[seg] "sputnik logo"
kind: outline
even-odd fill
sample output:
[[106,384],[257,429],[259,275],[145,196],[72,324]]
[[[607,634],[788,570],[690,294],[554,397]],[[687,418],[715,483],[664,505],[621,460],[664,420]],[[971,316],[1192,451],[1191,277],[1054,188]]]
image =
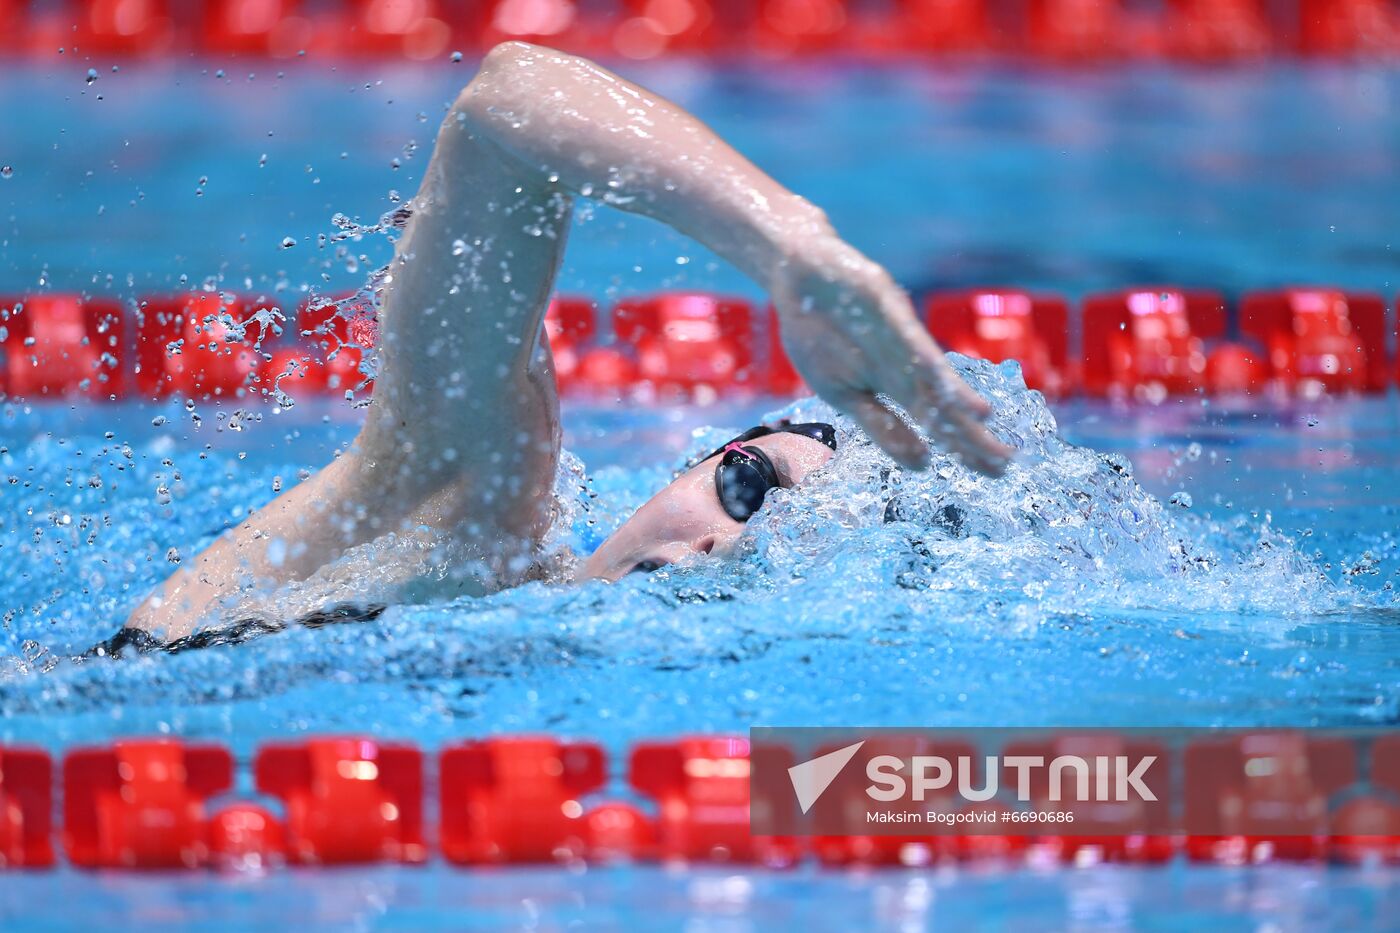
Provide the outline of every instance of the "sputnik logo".
[[788,771],[801,811],[805,815],[864,744],[863,740],[790,767]]

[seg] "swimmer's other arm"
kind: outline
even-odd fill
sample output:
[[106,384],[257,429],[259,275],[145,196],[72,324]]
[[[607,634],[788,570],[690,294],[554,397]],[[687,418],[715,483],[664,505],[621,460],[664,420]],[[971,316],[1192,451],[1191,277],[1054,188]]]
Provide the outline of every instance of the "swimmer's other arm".
[[886,396],[903,407],[934,440],[982,472],[1000,474],[1010,453],[982,424],[990,409],[948,366],[941,351],[918,321],[908,298],[884,270],[837,237],[823,213],[764,174],[696,119],[664,99],[584,59],[514,41],[497,47],[488,55],[478,76],[461,94],[449,116],[574,192],[659,219],[724,256],[771,293],[779,313],[784,344],[801,374],[820,396],[857,419],[890,454],[906,465],[926,466],[929,454],[923,441],[888,410],[878,395]]

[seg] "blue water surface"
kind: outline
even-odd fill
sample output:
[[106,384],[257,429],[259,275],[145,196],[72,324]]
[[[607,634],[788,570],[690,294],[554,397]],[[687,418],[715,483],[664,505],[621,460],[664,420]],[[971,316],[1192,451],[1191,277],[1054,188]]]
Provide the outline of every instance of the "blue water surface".
[[[285,633],[241,647],[104,665],[66,659],[114,631],[143,594],[220,532],[352,438],[360,412],[343,402],[78,406],[7,404],[0,412],[0,739],[62,749],[130,734],[175,734],[224,741],[245,761],[261,740],[334,730],[411,739],[429,748],[466,736],[527,730],[600,738],[618,761],[636,738],[767,725],[1386,725],[1400,720],[1400,619],[1394,596],[1400,439],[1395,397],[1225,406],[1192,400],[1143,409],[1074,402],[1051,406],[1066,440],[1127,457],[1116,465],[1060,444],[1041,405],[1017,387],[1014,371],[975,371],[1001,404],[1000,426],[1034,450],[1005,486],[986,485],[953,467],[892,482],[871,452],[846,444],[847,474],[772,504],[740,565],[711,562],[614,587],[530,587],[485,599],[395,606],[374,624]],[[1305,279],[1390,291],[1396,266],[1389,233],[1400,210],[1398,76],[1367,68],[1087,73],[821,67],[716,69],[674,63],[633,72],[705,117],[777,177],[825,206],[842,231],[912,288],[994,281],[1078,292],[1147,279],[1239,289]],[[362,259],[317,248],[334,212],[371,219],[414,190],[441,108],[467,76],[467,64],[346,71],[313,61],[259,68],[95,66],[66,62],[5,73],[0,100],[0,159],[0,292],[85,289],[126,298],[195,284],[282,294],[356,286],[387,254],[387,243],[365,241]],[[269,916],[311,929],[535,928],[984,927],[990,929],[1384,929],[1395,912],[1395,873],[1283,868],[1230,872],[1174,867],[1166,870],[1010,871],[860,875],[633,869],[475,873],[382,869],[250,879],[51,875],[0,877],[0,921],[28,929],[150,924],[235,929]],[[669,477],[704,425],[741,429],[783,402],[757,399],[705,409],[566,405],[566,442],[590,476],[571,542],[584,550]],[[601,208],[578,221],[561,286],[601,298],[673,286],[755,293],[731,270],[659,226]],[[926,516],[886,526],[885,504],[910,493],[916,503],[957,504],[971,532],[955,534]]]

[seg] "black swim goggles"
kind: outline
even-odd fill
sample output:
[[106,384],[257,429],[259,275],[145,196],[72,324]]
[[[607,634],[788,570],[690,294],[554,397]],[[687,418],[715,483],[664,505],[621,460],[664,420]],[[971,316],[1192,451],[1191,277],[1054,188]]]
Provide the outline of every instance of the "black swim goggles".
[[762,505],[769,490],[780,486],[778,474],[771,460],[760,448],[744,445],[749,441],[776,433],[791,433],[817,440],[832,450],[836,449],[835,429],[831,424],[813,422],[796,424],[781,423],[776,427],[760,426],[750,429],[701,459],[701,463],[719,454],[720,460],[715,469],[715,482],[720,505],[729,516],[739,522],[746,522]]

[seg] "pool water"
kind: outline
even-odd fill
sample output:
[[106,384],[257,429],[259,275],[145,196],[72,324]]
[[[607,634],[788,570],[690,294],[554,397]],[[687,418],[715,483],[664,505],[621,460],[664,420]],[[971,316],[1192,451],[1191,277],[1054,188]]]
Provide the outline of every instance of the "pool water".
[[[617,753],[636,738],[700,730],[742,730],[753,724],[974,725],[1380,725],[1400,719],[1400,636],[1393,584],[1399,567],[1392,479],[1400,465],[1394,401],[1374,398],[1230,413],[1192,401],[1134,413],[1082,402],[1065,408],[1070,438],[1127,456],[1163,510],[1148,518],[1214,555],[1222,568],[1159,580],[1116,540],[1093,552],[1098,572],[1074,566],[1075,584],[1015,570],[1020,553],[983,553],[975,535],[953,541],[943,571],[909,589],[885,577],[907,571],[882,519],[889,495],[847,520],[849,540],[817,555],[794,583],[774,563],[747,589],[717,560],[617,586],[527,587],[485,599],[392,608],[377,624],[280,634],[247,646],[116,664],[50,665],[112,633],[131,606],[172,569],[168,550],[191,555],[236,516],[272,498],[275,478],[290,482],[354,433],[348,406],[301,406],[222,432],[175,405],[74,411],[14,408],[6,414],[8,500],[5,652],[26,662],[0,682],[3,736],[59,747],[75,742],[150,731],[216,737],[245,752],[263,738],[288,732],[362,730],[435,744],[467,733],[538,730],[602,737]],[[745,425],[769,402],[746,411],[678,409],[632,413],[621,426],[614,411],[569,407],[567,436],[591,463],[594,529],[577,520],[574,544],[582,550],[661,484],[689,448],[693,424]],[[821,507],[848,493],[835,489],[789,500],[793,509]],[[622,469],[625,451],[656,450],[660,462]],[[1003,579],[961,579],[966,569],[1009,567]]]
[[[532,730],[600,739],[619,760],[634,739],[760,725],[1384,725],[1400,720],[1400,617],[1395,596],[1400,425],[1394,397],[1235,406],[1191,400],[1132,410],[1081,401],[1044,406],[1004,367],[958,362],[997,405],[996,428],[1028,451],[1000,485],[943,463],[927,476],[901,475],[848,435],[832,474],[772,503],[752,525],[742,562],[704,561],[615,586],[529,587],[487,598],[394,606],[376,623],[285,633],[241,647],[122,662],[75,664],[65,659],[111,633],[145,592],[224,529],[352,438],[359,413],[343,402],[67,406],[8,403],[0,412],[0,739],[62,748],[136,733],[215,738],[245,757],[265,739],[335,730],[411,739],[428,748],[465,736]],[[698,112],[783,181],[822,204],[845,233],[914,289],[991,281],[1077,292],[1150,279],[1239,290],[1297,280],[1392,290],[1396,260],[1387,233],[1400,208],[1396,74],[1358,69],[1090,73],[824,68],[716,72],[675,64],[634,73]],[[388,252],[367,241],[362,258],[316,247],[334,212],[371,218],[414,189],[440,111],[466,67],[345,73],[314,63],[260,73],[122,68],[87,86],[84,68],[14,71],[0,89],[0,114],[26,130],[0,141],[14,177],[0,182],[0,293],[76,288],[128,297],[201,284],[285,293],[355,286]],[[0,876],[0,917],[36,923],[36,904],[75,903],[53,927],[88,926],[99,917],[237,926],[239,916],[295,916],[305,927],[418,929],[433,925],[715,928],[966,925],[996,928],[1195,929],[1250,923],[1258,929],[1383,928],[1397,900],[1395,874],[1292,867],[1233,873],[1176,866],[1166,870],[1012,871],[862,875],[630,869],[474,873],[377,869],[245,879]],[[587,471],[561,475],[569,544],[586,551],[694,451],[785,403],[757,398],[703,409],[565,406],[566,444]],[[667,286],[754,293],[713,258],[656,226],[602,208],[579,220],[560,287],[603,299]],[[338,594],[358,599],[376,585],[370,573]],[[1066,442],[1125,456],[1110,462]]]
[[846,931],[983,930],[1010,933],[1065,931],[1187,933],[1204,930],[1361,931],[1392,929],[1400,894],[1393,872],[1282,866],[1261,871],[1173,866],[1162,870],[1109,866],[1071,870],[890,870],[871,872],[744,872],[708,867],[678,872],[652,868],[613,868],[575,872],[530,868],[468,872],[435,866],[413,869],[374,867],[285,873],[221,881],[162,874],[90,875],[67,870],[27,876],[18,883],[0,883],[0,919],[34,916],[33,905],[64,900],[67,923],[24,925],[25,930],[112,928],[113,918],[129,918],[133,928],[235,931],[254,929],[322,929],[342,931],[498,930],[695,931],[699,933],[757,933],[774,930]]
[[[778,180],[823,206],[842,233],[916,292],[935,287],[1006,283],[1072,293],[1156,281],[1236,291],[1296,280],[1395,292],[1400,179],[1392,163],[1400,135],[1400,71],[1383,67],[1275,64],[1229,69],[1116,68],[1103,71],[843,65],[826,62],[710,66],[680,62],[625,66],[626,73],[691,109]],[[14,170],[0,185],[0,293],[79,287],[126,297],[212,281],[229,290],[354,288],[365,276],[315,243],[335,212],[371,220],[415,191],[442,114],[473,69],[470,61],[421,65],[193,62],[175,66],[93,63],[100,77],[87,85],[88,62],[57,58],[50,67],[9,65],[0,88],[0,111],[13,131],[0,140],[0,162]],[[738,273],[659,225],[602,208],[579,219],[560,280],[560,289],[603,298],[668,286],[758,294]]]

